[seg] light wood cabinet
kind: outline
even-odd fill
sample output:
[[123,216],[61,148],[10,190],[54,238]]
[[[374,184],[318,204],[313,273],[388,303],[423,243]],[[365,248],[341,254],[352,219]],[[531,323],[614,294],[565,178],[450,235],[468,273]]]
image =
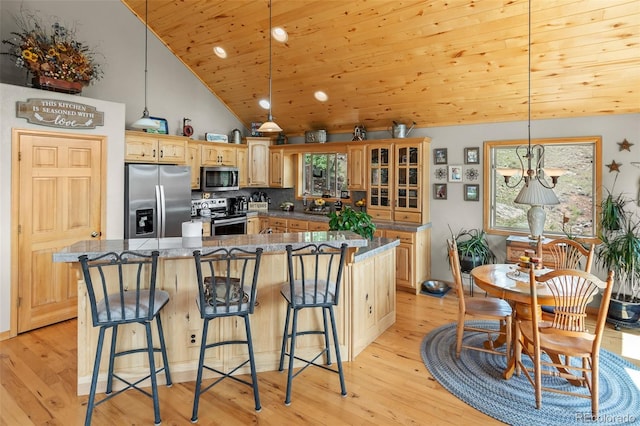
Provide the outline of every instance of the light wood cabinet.
[[359,144],[355,145],[347,145],[347,186],[349,190],[366,190],[367,186],[366,185],[367,181],[366,176],[367,172],[366,161],[366,144]]
[[257,217],[252,217],[247,219],[247,234],[257,234],[261,231],[260,224],[260,219],[256,216]]
[[309,223],[307,220],[293,219],[288,219],[287,224],[287,232],[305,232],[309,230]]
[[377,228],[375,236],[400,240],[400,245],[396,247],[396,260],[395,283],[398,289],[417,293],[420,289],[421,284],[429,278],[431,268],[430,259],[430,227],[416,232],[400,231]]
[[237,165],[239,172],[239,186],[242,188],[248,186],[248,150],[246,145],[240,145],[236,147],[236,155]]
[[329,230],[329,226],[327,222],[319,221],[309,221],[308,224],[308,231],[325,231]]
[[429,180],[428,176],[429,168],[427,143],[429,138],[405,139],[400,142],[385,142],[369,144],[367,149],[368,171],[367,175],[368,197],[368,204],[367,211],[374,219],[400,222],[425,223],[429,222],[429,208],[428,197],[424,196],[424,190],[428,185]]
[[379,220],[392,221],[393,209],[392,201],[393,189],[392,185],[394,168],[393,167],[393,144],[377,145],[369,145],[367,150],[368,166],[368,183],[367,212],[375,219]]
[[269,226],[271,229],[273,233],[284,233],[288,232],[288,221],[287,219],[279,218],[275,218],[271,217],[273,218],[269,218]]
[[187,149],[187,163],[191,168],[191,190],[200,190],[200,169],[201,165],[200,158],[201,148],[199,143],[195,142],[189,142]]
[[269,147],[271,142],[269,138],[251,137],[247,137],[246,141],[248,153],[248,166],[247,173],[248,179],[247,186],[252,187],[269,187]]
[[237,153],[235,146],[227,144],[209,143],[201,145],[201,164],[206,166],[211,165],[237,166],[236,151]]
[[351,264],[350,284],[354,309],[352,313],[352,342],[351,353],[354,358],[390,326],[395,323],[396,313],[396,296],[394,276],[396,272],[396,250],[391,249],[371,258]]
[[271,148],[269,154],[269,186],[271,187],[284,188],[293,187],[293,167],[291,155],[285,155],[282,149],[275,149]]
[[125,162],[152,163],[181,164],[187,164],[187,146],[188,138],[182,137],[132,131],[125,131]]

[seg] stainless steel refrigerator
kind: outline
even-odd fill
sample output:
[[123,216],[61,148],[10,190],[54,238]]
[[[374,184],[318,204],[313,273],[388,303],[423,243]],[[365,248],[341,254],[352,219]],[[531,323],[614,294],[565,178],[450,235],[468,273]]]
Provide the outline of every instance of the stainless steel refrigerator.
[[186,166],[139,164],[126,164],[125,172],[125,239],[144,238],[180,237],[182,232],[182,223],[190,220],[191,212],[191,196],[190,167]]

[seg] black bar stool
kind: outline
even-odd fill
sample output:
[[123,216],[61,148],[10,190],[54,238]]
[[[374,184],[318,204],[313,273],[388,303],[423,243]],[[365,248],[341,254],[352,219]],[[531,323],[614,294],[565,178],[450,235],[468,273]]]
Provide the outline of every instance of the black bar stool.
[[[343,243],[339,249],[326,244],[310,244],[294,250],[290,244],[286,247],[288,263],[289,282],[282,285],[281,293],[288,303],[279,366],[279,371],[283,371],[285,355],[289,357],[289,363],[285,404],[290,405],[293,378],[297,376],[308,367],[313,365],[338,374],[340,382],[342,397],[347,395],[341,360],[338,335],[335,320],[334,307],[338,304],[347,245]],[[324,349],[311,359],[304,359],[295,355],[296,339],[304,335],[322,335],[324,339]],[[298,330],[298,315],[301,310],[306,308],[320,308],[322,312],[323,324],[323,330]],[[337,370],[329,367],[332,363],[331,359],[327,318],[327,313],[330,319],[337,365]],[[295,359],[304,362],[304,366],[294,374],[293,371]],[[323,354],[325,358],[326,365],[315,363]],[[289,352],[285,351],[289,342]],[[291,313],[293,313],[293,318],[291,323]]]
[[[90,426],[93,410],[96,406],[112,398],[128,389],[133,388],[152,398],[154,407],[154,424],[159,425],[161,421],[158,396],[156,374],[164,370],[167,386],[172,386],[164,336],[159,311],[169,302],[169,294],[165,291],[155,289],[159,251],[153,251],[151,255],[126,251],[121,253],[110,252],[90,259],[86,254],[79,257],[90,303],[93,325],[100,328],[85,421],[85,425]],[[137,353],[147,353],[149,362],[149,375],[131,383],[114,372],[114,358]],[[146,338],[146,347],[131,349],[118,352],[116,348],[118,329],[119,325],[137,323],[145,326]],[[96,391],[105,332],[108,328],[112,330],[106,391],[106,397],[99,401],[95,401]],[[161,347],[154,349],[151,327],[151,323],[155,318]],[[155,352],[162,353],[163,367],[156,369],[154,357]],[[112,394],[114,378],[124,383],[126,387]],[[152,394],[137,386],[150,377]]]
[[[201,318],[204,320],[191,422],[198,422],[199,396],[226,378],[230,378],[253,388],[256,412],[261,410],[249,317],[254,311],[256,301],[257,283],[260,261],[263,249],[259,248],[254,252],[235,248],[229,249],[221,248],[203,254],[198,249],[194,254],[197,275],[198,293],[197,303]],[[211,366],[205,365],[205,350],[221,346],[247,344],[249,358],[227,372],[221,371]],[[217,318],[231,317],[238,316],[244,319],[246,336],[246,340],[240,340],[236,339],[207,343],[207,337],[210,321]],[[252,382],[231,375],[249,362],[250,366]],[[203,388],[202,381],[203,369],[216,373],[220,375],[210,384]]]

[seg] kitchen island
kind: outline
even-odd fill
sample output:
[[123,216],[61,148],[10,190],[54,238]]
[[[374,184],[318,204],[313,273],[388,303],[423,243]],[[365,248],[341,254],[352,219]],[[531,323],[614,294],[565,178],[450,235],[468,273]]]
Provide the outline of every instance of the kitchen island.
[[[259,271],[257,307],[251,318],[257,371],[268,371],[277,369],[287,304],[280,294],[280,286],[287,281],[286,245],[290,244],[295,248],[310,243],[326,243],[337,247],[344,242],[349,248],[340,303],[336,310],[336,316],[343,360],[350,361],[372,341],[395,322],[395,248],[400,241],[380,238],[369,241],[351,232],[335,231],[225,236],[200,239],[178,238],[120,240],[95,240],[81,241],[54,254],[53,259],[57,262],[77,262],[79,255],[95,256],[112,251],[118,252],[129,250],[146,253],[158,250],[160,254],[157,287],[170,293],[170,302],[161,312],[173,382],[194,381],[203,322],[196,306],[197,290],[193,251],[227,247],[237,247],[249,250],[260,247],[264,250]],[[77,267],[78,289],[78,395],[88,393],[96,347],[98,329],[92,326],[90,309],[81,272]],[[245,349],[232,347],[223,347],[207,352],[209,362],[222,368],[236,364],[236,360],[245,356]],[[210,340],[236,335],[244,336],[244,324],[233,318],[225,318],[214,322],[210,328]],[[143,376],[146,369],[145,357],[141,355],[118,360],[116,367],[122,377]],[[141,347],[144,334],[137,325],[130,325],[119,329],[118,342],[120,348]],[[298,352],[304,355],[318,350],[322,343],[316,335],[298,342]],[[308,323],[319,324],[322,316],[307,315],[300,319]],[[104,389],[107,373],[100,371],[99,390]],[[101,366],[108,365],[104,358]],[[157,380],[165,380],[161,374]]]

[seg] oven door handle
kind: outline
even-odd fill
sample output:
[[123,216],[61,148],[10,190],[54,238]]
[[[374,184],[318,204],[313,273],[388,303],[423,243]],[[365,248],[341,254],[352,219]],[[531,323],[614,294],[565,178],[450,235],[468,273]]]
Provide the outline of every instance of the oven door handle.
[[240,224],[246,222],[246,217],[242,218],[238,218],[220,219],[215,219],[212,221],[212,225],[215,226],[221,225]]

